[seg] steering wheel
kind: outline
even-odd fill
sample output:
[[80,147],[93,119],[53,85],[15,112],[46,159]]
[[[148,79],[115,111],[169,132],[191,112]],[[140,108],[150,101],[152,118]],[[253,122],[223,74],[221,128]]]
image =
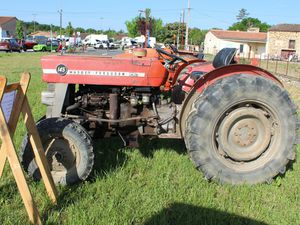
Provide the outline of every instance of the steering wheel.
[[179,60],[185,63],[188,63],[188,61],[187,61],[181,57],[176,55],[177,54],[172,54],[166,51],[159,47],[156,47],[157,52],[160,54],[165,55],[173,59],[174,60],[170,60],[172,61],[168,63],[171,64],[175,62],[177,60]]
[[167,45],[169,46],[171,50],[175,53],[178,53],[178,49],[172,44]]

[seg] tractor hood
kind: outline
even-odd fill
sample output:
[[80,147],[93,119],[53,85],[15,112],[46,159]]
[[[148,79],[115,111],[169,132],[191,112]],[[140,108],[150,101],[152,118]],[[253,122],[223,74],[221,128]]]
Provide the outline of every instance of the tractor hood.
[[90,84],[97,85],[127,86],[147,86],[158,87],[163,84],[167,77],[167,71],[159,60],[154,57],[134,57],[136,56],[129,57],[119,56],[109,57],[89,56],[67,55],[53,55],[42,57],[41,61],[43,73],[43,81],[50,83]]

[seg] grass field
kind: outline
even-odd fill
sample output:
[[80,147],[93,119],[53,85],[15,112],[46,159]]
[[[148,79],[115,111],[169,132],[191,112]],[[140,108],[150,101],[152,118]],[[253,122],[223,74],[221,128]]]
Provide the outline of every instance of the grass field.
[[[297,161],[287,172],[284,177],[279,177],[270,185],[264,184],[252,186],[238,186],[222,185],[204,180],[201,173],[197,172],[185,151],[184,145],[181,141],[153,140],[143,140],[140,149],[120,149],[121,143],[117,138],[112,141],[103,141],[95,143],[96,157],[96,165],[89,180],[81,184],[70,187],[59,187],[59,202],[57,206],[53,206],[46,196],[43,184],[34,182],[28,178],[33,195],[38,204],[44,224],[87,224],[146,225],[155,224],[160,225],[227,224],[242,224],[247,225],[270,224],[300,224],[300,165]],[[0,74],[6,75],[10,81],[18,81],[19,74],[24,71],[29,71],[33,75],[29,91],[29,97],[35,119],[41,118],[45,111],[45,107],[40,104],[40,93],[46,86],[41,80],[40,58],[43,53],[9,54],[0,54]],[[4,176],[0,180],[0,224],[28,224],[27,215],[10,170],[7,165]],[[287,84],[288,89],[299,106],[300,104],[300,89]],[[19,146],[25,131],[23,126],[20,126],[15,138],[16,145]]]

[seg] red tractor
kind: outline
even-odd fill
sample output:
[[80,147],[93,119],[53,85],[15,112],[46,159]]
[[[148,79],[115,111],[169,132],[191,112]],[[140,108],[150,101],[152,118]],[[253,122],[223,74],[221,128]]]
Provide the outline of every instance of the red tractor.
[[[276,175],[284,173],[289,162],[295,160],[295,147],[297,140],[297,131],[299,124],[295,105],[278,79],[266,70],[249,65],[238,65],[234,60],[236,49],[224,49],[219,52],[212,63],[207,62],[190,55],[176,54],[170,49],[140,49],[110,57],[64,55],[42,57],[43,80],[48,83],[48,90],[42,93],[42,103],[47,105],[47,115],[36,124],[38,128],[55,183],[70,184],[84,180],[89,176],[94,164],[93,139],[115,136],[119,136],[126,146],[138,147],[138,136],[155,136],[161,138],[176,138],[184,140],[188,152],[197,169],[202,171],[206,179],[233,184],[271,182]],[[28,139],[26,136],[21,147],[21,160],[25,170],[36,178],[40,177]]]

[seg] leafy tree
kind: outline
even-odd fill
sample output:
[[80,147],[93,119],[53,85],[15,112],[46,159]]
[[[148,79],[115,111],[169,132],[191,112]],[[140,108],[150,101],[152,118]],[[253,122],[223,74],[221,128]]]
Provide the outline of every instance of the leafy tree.
[[128,34],[131,37],[135,37],[145,33],[145,25],[147,20],[147,24],[149,31],[150,29],[150,36],[154,36],[157,37],[158,40],[160,40],[162,32],[163,27],[163,23],[161,19],[157,19],[153,17],[150,16],[151,12],[150,8],[145,10],[146,17],[137,16],[130,21],[126,21],[125,23],[127,28]]
[[195,45],[201,45],[202,42],[204,42],[205,36],[208,31],[209,30],[201,30],[198,28],[192,28],[191,30],[190,28],[189,39],[189,43],[191,43]]
[[86,33],[97,33],[97,31],[95,29],[89,28],[87,30],[86,28]]
[[239,13],[236,17],[238,21],[241,21],[249,16],[249,14],[246,9],[243,8],[239,10]]
[[139,19],[139,17],[138,16],[134,18],[130,21],[126,21],[125,24],[126,25],[129,37],[135,37],[139,35],[138,26],[137,27],[137,22]]
[[71,22],[69,22],[68,25],[65,30],[65,35],[69,37],[73,36],[74,31],[74,27],[73,29]]
[[16,30],[17,38],[19,39],[23,39],[24,36],[23,23],[21,20],[17,20],[16,25]]
[[259,28],[261,32],[267,32],[267,31],[271,26],[268,24],[264,22],[264,23],[260,21],[260,20],[256,18],[248,17],[239,22],[234,23],[233,25],[228,28],[228,30],[232,30],[247,31],[249,27],[250,28],[253,27],[257,27]]
[[102,32],[107,35],[108,35],[109,38],[114,38],[117,34],[118,33],[114,30],[109,29],[109,30]]
[[183,24],[179,24],[178,22],[173,22],[175,23],[168,23],[164,26],[163,31],[163,38],[162,38],[164,43],[169,44],[173,44],[174,42],[174,37],[176,38],[178,34],[179,29],[179,27],[181,31],[180,34],[180,43],[182,38],[184,39],[185,37],[185,24],[183,27]]
[[[106,31],[100,30],[96,30],[91,28],[87,29],[85,29],[81,27],[73,28],[70,22],[66,28],[62,28],[62,34],[68,35],[72,36],[75,30],[81,33],[90,33],[101,34],[103,33],[107,34],[110,38],[114,38],[119,34],[124,34],[125,32],[123,30],[117,31],[110,29]],[[34,28],[34,23],[32,22],[23,22],[24,28],[24,30],[26,34],[30,34],[33,32]],[[36,31],[50,31],[50,25],[46,24],[40,24],[37,22],[35,22]],[[52,25],[52,31],[57,34],[59,34],[60,28],[59,26]]]
[[125,31],[121,29],[122,30],[117,31],[118,34],[125,34]]
[[76,29],[75,27],[75,30],[81,33],[85,33],[85,29],[81,27],[77,27]]
[[163,35],[163,22],[160,18],[158,19],[152,19],[152,31],[151,36],[156,37],[156,38],[158,42],[162,42],[164,38]]

